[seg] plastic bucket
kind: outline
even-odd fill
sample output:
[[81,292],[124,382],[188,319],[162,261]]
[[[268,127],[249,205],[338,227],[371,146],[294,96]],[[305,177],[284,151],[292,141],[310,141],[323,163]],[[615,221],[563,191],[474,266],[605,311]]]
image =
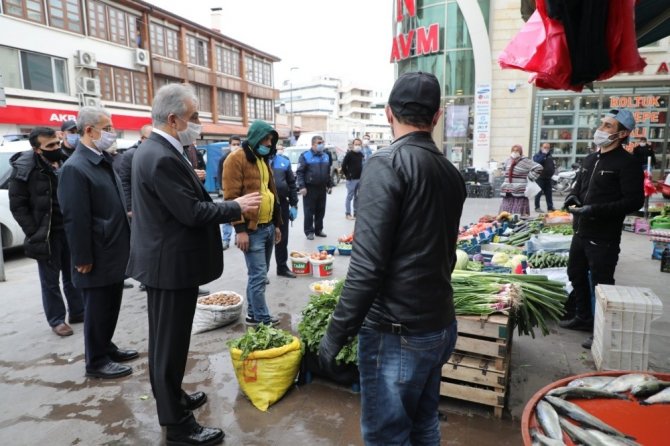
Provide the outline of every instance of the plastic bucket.
[[311,259],[309,260],[311,264],[312,268],[312,273],[313,277],[319,278],[328,277],[332,276],[333,272],[333,258],[326,260],[317,260]]
[[291,269],[294,274],[299,275],[309,275],[312,271],[312,270],[309,258],[302,258],[290,257],[291,265]]

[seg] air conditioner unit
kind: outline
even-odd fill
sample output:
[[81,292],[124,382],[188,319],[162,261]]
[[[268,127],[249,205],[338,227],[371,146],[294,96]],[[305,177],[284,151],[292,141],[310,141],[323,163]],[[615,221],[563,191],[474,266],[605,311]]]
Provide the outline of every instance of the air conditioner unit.
[[92,52],[82,50],[78,50],[76,58],[76,64],[78,67],[91,68],[97,68],[97,62],[95,54]]
[[87,95],[96,96],[100,96],[100,83],[99,79],[95,78],[87,77],[82,77],[80,81],[81,83],[81,92]]
[[83,102],[83,106],[100,107],[101,107],[101,102],[99,98],[91,97],[84,97]]
[[137,65],[144,66],[148,66],[149,64],[149,54],[147,50],[136,48],[135,51],[135,64]]

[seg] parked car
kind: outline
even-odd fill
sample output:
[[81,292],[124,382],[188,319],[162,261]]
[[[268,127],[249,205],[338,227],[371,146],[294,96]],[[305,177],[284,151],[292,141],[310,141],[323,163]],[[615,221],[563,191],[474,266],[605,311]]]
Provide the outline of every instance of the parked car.
[[[341,156],[339,156],[334,146],[327,145],[326,149],[330,152],[332,160],[331,172],[332,184],[337,185],[342,177],[341,168]],[[310,149],[310,146],[293,146],[285,149],[283,154],[290,159],[294,173],[297,172],[298,163],[301,154]]]
[[9,161],[14,154],[22,151],[31,150],[30,144],[28,140],[20,140],[12,142],[7,142],[0,147],[0,232],[2,240],[2,250],[22,246],[25,238],[25,235],[11,213],[9,206],[8,189],[9,178],[12,172],[12,168]]

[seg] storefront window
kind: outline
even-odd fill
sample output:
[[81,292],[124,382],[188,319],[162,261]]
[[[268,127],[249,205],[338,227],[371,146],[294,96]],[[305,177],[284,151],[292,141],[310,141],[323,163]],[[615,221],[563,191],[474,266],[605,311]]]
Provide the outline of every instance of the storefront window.
[[475,72],[473,50],[459,50],[457,51],[451,51],[446,54],[445,76],[443,89],[446,95],[474,95],[474,78]]
[[452,49],[471,48],[472,44],[470,38],[468,29],[464,18],[456,2],[447,4],[447,23],[445,27],[446,41],[446,49]]
[[542,126],[565,125],[572,125],[574,120],[574,115],[547,115],[542,117]]

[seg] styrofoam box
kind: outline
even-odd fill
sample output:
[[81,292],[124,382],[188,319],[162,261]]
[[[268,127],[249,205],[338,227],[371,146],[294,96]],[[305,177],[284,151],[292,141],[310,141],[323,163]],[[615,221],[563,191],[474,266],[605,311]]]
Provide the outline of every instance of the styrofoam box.
[[663,305],[659,298],[648,288],[629,287],[609,285],[597,285],[596,290],[596,306],[592,352],[596,366],[598,370],[647,370],[651,322],[661,316],[663,312]]

